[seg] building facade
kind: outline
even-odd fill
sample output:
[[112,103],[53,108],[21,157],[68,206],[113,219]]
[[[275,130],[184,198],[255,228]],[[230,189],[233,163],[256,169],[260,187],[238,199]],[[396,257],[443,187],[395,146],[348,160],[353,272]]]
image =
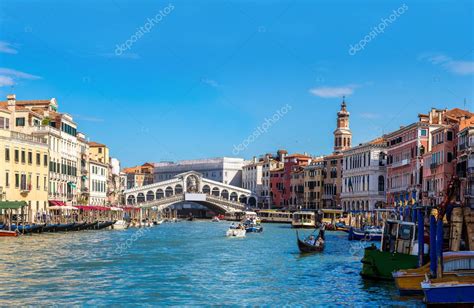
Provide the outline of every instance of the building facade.
[[48,175],[49,157],[47,139],[15,131],[15,125],[20,124],[20,128],[26,125],[31,125],[33,117],[30,116],[22,110],[21,114],[16,114],[17,106],[3,103],[0,103],[0,197],[1,201],[25,201],[28,206],[26,212],[28,221],[33,222],[46,211],[48,203]]
[[324,180],[324,162],[322,158],[316,158],[309,165],[304,168],[304,209],[322,209],[322,199]]
[[153,173],[154,169],[154,164],[150,163],[144,163],[143,165],[132,167],[126,168],[122,170],[123,175],[122,176],[122,181],[125,185],[126,189],[129,189],[146,185],[152,184],[154,181],[154,177]]
[[154,181],[157,182],[168,180],[179,174],[191,171],[195,171],[201,173],[205,178],[233,186],[242,187],[242,170],[244,163],[244,159],[238,158],[220,157],[222,158],[215,158],[191,160],[186,160],[175,162],[163,162],[154,164]]
[[461,193],[460,200],[464,205],[474,209],[474,118],[470,118],[462,121],[459,133],[458,133],[457,156],[456,174],[461,180]]
[[108,179],[109,165],[104,163],[93,160],[90,160],[89,165],[89,184],[90,190],[89,205],[98,205],[100,206],[107,205],[108,198],[107,197],[107,185]]
[[381,137],[370,142],[354,147],[343,152],[343,169],[341,201],[342,207],[345,211],[358,210],[367,211],[371,211],[376,208],[382,208],[385,204],[386,184],[386,158],[387,154],[386,145],[386,141]]

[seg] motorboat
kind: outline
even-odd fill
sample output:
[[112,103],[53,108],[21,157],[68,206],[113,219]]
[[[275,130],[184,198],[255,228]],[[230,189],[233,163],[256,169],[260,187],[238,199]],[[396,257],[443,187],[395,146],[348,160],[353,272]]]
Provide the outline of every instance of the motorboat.
[[[447,252],[443,253],[443,278],[455,280],[460,276],[470,275],[474,275],[474,251],[458,251],[456,252]],[[430,263],[428,263],[423,266],[415,269],[400,270],[392,273],[396,285],[401,295],[420,294],[422,293],[421,283],[425,280],[425,276],[430,273]]]
[[230,226],[226,233],[227,238],[228,237],[231,237],[242,238],[246,236],[246,232],[245,228],[241,225],[237,227],[233,226]]
[[18,232],[14,231],[4,230],[0,230],[0,237],[16,237],[18,236]]
[[112,226],[113,229],[116,230],[123,230],[128,229],[129,225],[129,223],[127,221],[123,220],[117,220]]
[[349,230],[348,240],[354,240],[375,241],[381,241],[382,237],[382,230],[381,228],[373,227],[366,227],[363,229],[359,229],[351,227]]
[[212,222],[220,222],[220,220],[216,215],[214,218],[213,216]]

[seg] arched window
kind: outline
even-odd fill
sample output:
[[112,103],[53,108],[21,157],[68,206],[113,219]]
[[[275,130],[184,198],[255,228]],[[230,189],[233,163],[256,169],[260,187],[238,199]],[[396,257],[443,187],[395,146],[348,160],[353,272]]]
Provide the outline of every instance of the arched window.
[[165,190],[165,196],[168,197],[172,196],[173,195],[173,191],[174,191],[172,187],[167,187]]
[[135,204],[135,196],[131,195],[127,197],[127,204],[131,205]]
[[238,197],[237,193],[233,192],[230,194],[230,200],[235,201],[237,201]]
[[385,180],[383,175],[380,175],[378,178],[378,191],[381,192],[385,191]]
[[217,196],[221,195],[220,194],[220,192],[219,188],[215,187],[212,189],[212,195]]
[[162,198],[164,197],[164,193],[162,189],[158,189],[156,192],[156,198],[157,200]]
[[154,200],[155,195],[153,191],[148,191],[146,195],[146,201],[150,201]]
[[202,189],[202,192],[206,194],[210,194],[210,187],[208,185],[204,185]]
[[182,194],[183,192],[183,188],[181,184],[177,184],[175,187],[175,192],[176,196],[178,194]]
[[141,203],[145,202],[145,195],[143,193],[139,193],[137,197],[137,203]]
[[223,191],[222,189],[221,196],[221,197],[225,199],[229,199],[229,193],[228,191],[224,189]]

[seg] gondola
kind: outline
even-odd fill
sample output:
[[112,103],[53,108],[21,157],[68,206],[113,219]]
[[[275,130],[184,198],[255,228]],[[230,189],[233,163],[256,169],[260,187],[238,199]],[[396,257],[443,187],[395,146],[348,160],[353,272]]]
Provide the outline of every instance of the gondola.
[[107,221],[103,222],[100,222],[96,225],[94,226],[94,230],[98,230],[106,228],[114,224],[116,222],[114,221]]
[[60,224],[47,224],[43,226],[42,231],[43,233],[48,232],[54,232],[56,227]]
[[86,225],[86,222],[82,222],[84,223],[75,223],[75,225],[69,230],[72,231],[78,231],[82,230],[82,227]]
[[57,232],[66,231],[70,231],[70,230],[74,225],[74,223],[71,223],[67,224],[59,224],[55,227],[54,231]]
[[306,253],[321,252],[323,251],[325,246],[324,239],[324,228],[320,229],[319,233],[316,239],[316,241],[320,239],[322,239],[322,241],[320,245],[316,246],[317,245],[312,245],[300,239],[299,236],[298,231],[296,231],[297,237],[297,241],[298,247],[301,253]]
[[98,221],[94,221],[96,222],[86,223],[82,228],[82,230],[93,230],[95,226],[96,226],[100,223]]
[[23,234],[29,234],[37,232],[40,229],[42,229],[43,225],[38,225],[34,224],[32,225],[12,225],[11,227],[11,231],[18,231],[18,233]]

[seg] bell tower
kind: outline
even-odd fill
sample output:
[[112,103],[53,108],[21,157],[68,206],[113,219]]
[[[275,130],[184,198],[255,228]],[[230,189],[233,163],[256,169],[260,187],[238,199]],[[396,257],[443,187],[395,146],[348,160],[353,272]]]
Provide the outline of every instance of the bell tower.
[[334,153],[336,154],[347,149],[351,148],[352,138],[352,133],[349,127],[349,119],[350,113],[347,111],[347,107],[344,96],[341,105],[341,110],[337,114],[337,127],[334,133]]

